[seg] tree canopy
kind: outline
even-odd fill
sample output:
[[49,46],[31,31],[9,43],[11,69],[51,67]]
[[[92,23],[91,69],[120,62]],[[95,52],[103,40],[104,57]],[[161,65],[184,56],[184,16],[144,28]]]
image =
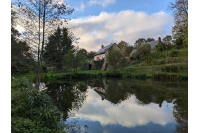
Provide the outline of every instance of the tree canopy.
[[147,42],[155,41],[155,39],[153,38],[148,38],[145,40],[145,44]]
[[13,11],[11,11],[11,70],[12,74],[17,73],[26,73],[32,71],[33,71],[35,65],[34,62],[33,55],[32,55],[30,46],[24,41],[20,41],[15,37],[20,36],[19,32],[15,29],[15,24],[16,26],[15,20],[17,17],[16,18],[16,13]]
[[88,52],[84,49],[72,49],[64,55],[64,57],[63,61],[66,68],[66,69],[71,70],[69,69],[73,69],[73,70],[75,74],[78,68],[82,70],[86,70],[88,65],[87,62],[86,58],[87,54],[86,52]]
[[175,24],[172,29],[173,34],[173,38],[176,39],[180,40],[174,43],[177,44],[181,42],[183,44],[178,44],[183,46],[181,47],[184,47],[188,45],[188,0],[175,0],[175,1],[170,3],[169,8],[170,9],[173,11],[173,15],[175,22]]
[[46,45],[44,55],[44,60],[48,65],[52,65],[54,66],[58,69],[62,69],[63,65],[63,59],[64,55],[70,51],[74,46],[72,45],[72,41],[69,35],[68,34],[68,30],[65,28],[61,29],[58,27],[55,33],[48,38],[49,40],[49,41]]
[[125,54],[127,56],[129,56],[132,51],[134,48],[133,46],[129,45],[130,44],[124,41],[122,41],[118,43],[118,45],[122,50]]
[[88,59],[92,59],[96,53],[95,51],[91,51],[87,53],[87,57]]
[[172,38],[172,36],[170,35],[166,35],[163,39],[164,42],[171,42]]
[[145,39],[143,38],[138,38],[140,39],[136,40],[135,45],[137,47],[141,45],[143,43],[145,43]]
[[120,67],[124,65],[125,61],[124,55],[121,51],[117,50],[111,49],[109,52],[107,59],[109,66],[111,66],[113,69],[115,73],[116,71],[119,67]]

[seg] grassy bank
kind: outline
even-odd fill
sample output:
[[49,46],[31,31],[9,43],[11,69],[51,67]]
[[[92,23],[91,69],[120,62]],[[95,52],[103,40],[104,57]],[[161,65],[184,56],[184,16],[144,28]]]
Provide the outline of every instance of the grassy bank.
[[[37,90],[33,88],[30,78],[20,78],[20,75],[17,79],[13,80],[12,79],[11,88],[11,131],[14,132],[27,132],[31,133],[46,132],[55,132],[59,133],[63,132],[63,127],[60,125],[62,125],[60,121],[61,115],[61,113],[53,103],[51,98],[45,93]],[[29,75],[32,76],[34,75]]]
[[[108,70],[104,71],[100,70],[89,70],[87,71],[78,71],[76,74],[72,73],[46,73],[42,74],[41,81],[44,82],[53,82],[59,80],[67,80],[82,79],[86,79],[84,78],[91,79],[96,78],[111,77],[115,77],[131,79],[150,79],[158,81],[170,81],[187,80],[188,78],[188,77],[187,73],[183,73],[179,72],[175,73],[171,72],[172,73],[166,72],[138,72],[127,70],[122,70],[115,73],[112,73],[114,72]],[[33,81],[35,80],[35,76],[31,76]]]

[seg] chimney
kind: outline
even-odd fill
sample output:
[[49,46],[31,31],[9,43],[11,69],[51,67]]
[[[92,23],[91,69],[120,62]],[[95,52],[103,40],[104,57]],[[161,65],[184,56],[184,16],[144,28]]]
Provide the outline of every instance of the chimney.
[[104,48],[104,45],[101,45],[101,48]]
[[159,44],[161,42],[161,38],[159,36],[158,38]]

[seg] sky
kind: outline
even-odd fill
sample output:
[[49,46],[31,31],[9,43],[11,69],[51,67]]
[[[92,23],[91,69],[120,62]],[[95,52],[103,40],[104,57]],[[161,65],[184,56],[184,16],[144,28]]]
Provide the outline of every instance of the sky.
[[[83,48],[89,51],[97,51],[101,48],[101,44],[105,46],[111,43],[118,43],[123,40],[133,46],[136,40],[140,38],[154,38],[156,41],[159,37],[163,38],[167,35],[171,35],[172,26],[174,22],[172,14],[172,11],[168,9],[169,2],[173,2],[173,0],[167,0],[163,1],[157,0],[99,0],[59,0],[61,4],[63,2],[67,4],[70,8],[74,8],[75,10],[69,17],[70,19],[67,25],[62,25],[65,27],[69,27],[73,26],[78,27],[73,32],[76,38],[79,38],[78,43],[79,48]],[[23,29],[20,25],[15,28],[19,31],[23,32]]]
[[159,37],[163,38],[167,35],[171,35],[171,30],[174,22],[173,21],[172,11],[168,9],[168,4],[174,0],[166,0],[164,1],[156,0],[99,0],[63,0],[63,2],[67,3],[70,7],[76,9],[69,17],[72,19],[69,21],[69,25],[78,26],[80,27],[73,32],[75,36],[80,39],[78,44],[80,48],[84,48],[88,51],[95,51],[97,52],[102,44],[105,46],[111,43],[118,43],[122,40],[127,42],[131,45],[134,45],[135,41],[140,38],[149,38],[147,37],[154,38],[156,41]]

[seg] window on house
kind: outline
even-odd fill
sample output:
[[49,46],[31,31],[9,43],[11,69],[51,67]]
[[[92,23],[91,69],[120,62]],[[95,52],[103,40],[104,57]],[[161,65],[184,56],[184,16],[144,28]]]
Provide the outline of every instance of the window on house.
[[99,57],[97,57],[97,62],[99,59]]

